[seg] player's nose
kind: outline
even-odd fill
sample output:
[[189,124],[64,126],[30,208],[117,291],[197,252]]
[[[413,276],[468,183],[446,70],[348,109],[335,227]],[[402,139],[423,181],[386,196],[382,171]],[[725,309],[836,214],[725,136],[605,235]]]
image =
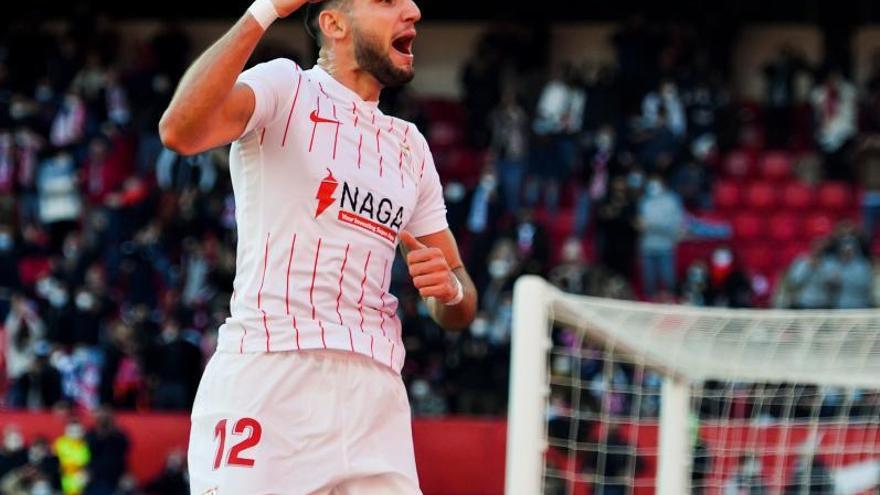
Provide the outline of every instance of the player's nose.
[[403,14],[403,18],[405,22],[417,23],[421,18],[421,12],[418,6],[414,0],[409,0],[405,2]]

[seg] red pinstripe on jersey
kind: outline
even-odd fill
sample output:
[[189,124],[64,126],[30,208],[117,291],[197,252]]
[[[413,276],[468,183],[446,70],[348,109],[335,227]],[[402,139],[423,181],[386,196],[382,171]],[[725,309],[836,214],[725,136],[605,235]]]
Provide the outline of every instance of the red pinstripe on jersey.
[[[346,247],[343,262],[340,269],[340,275],[338,285],[338,295],[336,301],[336,310],[339,320],[340,325],[345,326],[340,309],[340,303],[343,293],[343,285],[344,273],[348,258],[350,248],[350,244],[347,244]],[[350,328],[348,328],[352,353],[354,349],[353,339]]]
[[337,115],[336,105],[333,103],[333,116],[334,120],[337,120],[334,142],[332,157],[333,160],[336,160],[338,142],[339,138],[339,131],[341,125],[338,120]]
[[382,289],[380,298],[381,304],[381,308],[378,310],[380,314],[381,321],[380,326],[383,336],[387,337],[386,332],[384,328],[385,322],[385,315],[384,311],[385,307],[385,303],[384,299],[386,295],[386,292],[384,288],[388,271],[388,260],[386,259],[384,264],[382,281],[381,284]]
[[300,71],[294,97],[289,113],[281,145],[283,147],[285,146],[289,130],[291,119],[293,115],[296,106],[300,91],[303,76]]
[[318,320],[318,324],[321,332],[321,338],[324,349],[327,349],[327,346],[325,336],[325,332],[326,334],[322,321]]
[[[318,123],[319,122],[313,122],[313,128],[312,128],[308,151],[312,152],[313,148],[314,140]],[[320,96],[318,96],[317,99],[316,109],[317,115],[320,115]]]
[[266,351],[270,353],[270,334],[267,319],[267,314],[262,305],[262,292],[264,287],[266,271],[267,270],[270,236],[272,235],[268,232],[264,252],[264,264],[260,286],[257,297],[258,305],[258,309],[261,311],[262,315],[263,324],[266,336]]
[[377,129],[376,134],[376,151],[379,157],[379,176],[382,177],[383,175],[383,165],[384,159],[381,152],[381,148],[380,139],[381,129]]
[[314,302],[314,291],[316,276],[318,262],[322,243],[322,238],[319,237],[318,242],[315,253],[313,272],[310,289],[309,295],[311,307],[311,317],[314,321],[316,317],[316,308]]
[[[357,304],[360,316],[360,329],[362,333],[365,333],[364,327],[364,323],[365,319],[363,308],[363,303],[365,295],[365,283],[366,283],[369,266],[372,254],[372,251],[368,251],[364,267],[363,276],[361,283],[361,294]],[[371,357],[373,352],[373,339],[371,335]]]
[[400,176],[401,188],[405,187],[403,168],[403,163],[404,149],[402,146],[399,153],[399,168]]
[[289,254],[289,259],[288,263],[286,281],[285,300],[286,314],[290,316],[290,297],[289,299],[290,291],[290,276],[292,264],[294,257],[295,248],[297,237],[295,233],[292,238]]
[[362,157],[362,156],[363,134],[360,134],[358,146],[357,151],[358,156],[357,159],[357,165],[358,169],[361,169]]

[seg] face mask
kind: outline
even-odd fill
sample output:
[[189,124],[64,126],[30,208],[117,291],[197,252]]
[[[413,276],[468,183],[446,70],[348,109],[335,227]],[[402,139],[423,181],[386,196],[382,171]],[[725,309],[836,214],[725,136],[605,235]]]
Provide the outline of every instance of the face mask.
[[46,453],[44,449],[40,446],[32,446],[28,453],[29,461],[34,464],[39,463],[46,457]]
[[11,235],[7,233],[2,233],[4,234],[0,234],[0,251],[10,251],[13,246],[13,239]]
[[628,175],[627,180],[627,184],[630,188],[634,189],[638,189],[643,185],[644,181],[644,176],[639,172],[633,172]]
[[56,308],[62,307],[66,305],[68,301],[68,295],[66,290],[61,289],[57,289],[52,291],[49,295],[49,301],[52,306]]
[[510,267],[508,262],[505,260],[494,260],[489,263],[488,268],[489,273],[492,278],[497,279],[502,278],[508,275]]
[[427,396],[429,392],[430,388],[428,384],[423,380],[415,380],[412,384],[410,389],[411,395],[415,398],[423,398]]
[[483,338],[487,335],[489,328],[488,324],[484,318],[478,316],[473,322],[471,326],[470,331],[471,335],[476,338]]
[[91,310],[94,306],[94,297],[89,293],[84,291],[78,293],[75,300],[76,305],[79,310],[83,311],[87,311]]
[[37,481],[32,487],[31,495],[52,495],[52,489],[48,482],[44,481]]
[[83,437],[84,433],[82,426],[77,424],[70,424],[65,429],[65,436],[74,439],[80,439]]
[[9,451],[14,451],[20,449],[24,444],[23,439],[21,434],[17,432],[10,432],[5,435],[4,440],[4,448]]
[[36,100],[42,103],[48,102],[52,99],[53,93],[51,88],[47,85],[41,85],[36,89],[35,96]]
[[9,116],[14,120],[21,120],[26,118],[30,115],[30,111],[24,103],[16,102],[11,105],[9,111]]
[[656,196],[660,194],[663,190],[663,186],[659,182],[655,181],[651,181],[647,184],[646,191],[649,196]]
[[602,134],[599,135],[596,139],[596,144],[597,148],[601,151],[608,151],[612,148],[613,144],[613,138],[608,134]]

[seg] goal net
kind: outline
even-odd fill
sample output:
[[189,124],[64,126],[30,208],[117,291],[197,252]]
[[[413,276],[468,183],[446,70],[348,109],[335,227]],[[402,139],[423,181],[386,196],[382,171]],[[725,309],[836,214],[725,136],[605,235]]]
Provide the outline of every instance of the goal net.
[[515,287],[506,478],[506,495],[683,495],[687,494],[756,495],[878,494],[880,489],[880,311],[799,311],[735,310],[647,304],[562,294],[538,277],[522,277]]

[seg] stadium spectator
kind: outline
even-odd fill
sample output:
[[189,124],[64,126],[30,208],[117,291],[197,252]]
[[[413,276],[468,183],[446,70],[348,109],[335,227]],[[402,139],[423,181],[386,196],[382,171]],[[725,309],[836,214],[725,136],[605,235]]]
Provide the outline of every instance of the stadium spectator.
[[850,153],[852,145],[857,132],[857,99],[855,87],[845,79],[840,69],[832,67],[822,83],[812,90],[811,99],[817,124],[816,141],[823,155],[825,173],[827,178],[850,181],[854,178]]
[[[858,147],[856,158],[856,164],[858,168],[860,183],[863,189],[860,201],[863,230],[870,240],[875,239],[880,228],[880,135],[873,134],[864,137]],[[880,94],[878,94],[878,104],[880,104]],[[876,82],[880,85],[880,79]],[[880,110],[877,117],[880,118]],[[876,130],[880,132],[880,127]]]
[[37,309],[33,304],[20,294],[16,294],[12,297],[9,310],[6,317],[4,325],[6,343],[5,348],[6,378],[12,382],[17,381],[32,368],[35,357],[35,349],[38,343],[44,340],[46,333],[45,324],[38,314]]
[[499,177],[504,204],[509,212],[519,211],[522,186],[528,162],[529,146],[529,131],[528,118],[525,109],[518,103],[516,93],[509,87],[503,94],[501,104],[493,110],[489,118],[491,135],[490,150],[495,163],[495,170]]
[[831,307],[832,303],[830,291],[830,285],[837,270],[837,265],[833,258],[828,255],[826,240],[815,241],[809,252],[799,256],[794,260],[786,275],[786,282],[791,295],[791,306],[795,309],[826,309]]
[[189,484],[186,477],[185,464],[185,456],[179,452],[173,452],[168,455],[164,469],[156,478],[147,482],[144,488],[145,495],[189,495]]
[[783,149],[789,147],[794,118],[794,108],[797,102],[797,88],[798,78],[810,70],[802,55],[792,45],[784,45],[779,48],[777,56],[764,67],[766,113],[767,145],[774,149]]
[[170,317],[163,325],[157,341],[149,359],[147,367],[149,371],[150,378],[155,387],[153,402],[154,407],[161,410],[184,410],[190,407],[194,399],[202,364],[201,351],[197,345],[191,342],[185,337],[178,320],[174,317]]
[[768,493],[767,488],[763,483],[762,471],[763,467],[760,458],[751,455],[741,456],[737,471],[724,483],[723,495],[764,495]]
[[536,137],[526,194],[529,206],[536,206],[543,192],[544,203],[550,211],[555,211],[559,203],[561,185],[573,171],[577,157],[577,144],[576,139],[582,129],[586,99],[580,75],[572,65],[566,64],[558,70],[556,75],[544,85],[537,104],[533,126]]
[[856,240],[852,239],[844,239],[838,247],[837,261],[838,265],[832,283],[835,289],[833,308],[838,309],[862,309],[872,307],[873,280],[871,267],[867,259],[863,256]]
[[3,442],[0,446],[0,480],[8,473],[26,464],[28,460],[28,453],[25,447],[23,436],[15,425],[9,425],[4,428],[3,435]]
[[61,482],[63,493],[67,495],[78,495],[83,494],[88,482],[87,468],[91,458],[89,447],[85,439],[85,430],[81,422],[76,419],[70,419],[65,426],[63,435],[56,439],[53,445],[53,449],[58,458],[61,469]]
[[60,491],[62,487],[61,482],[61,472],[59,459],[52,451],[49,441],[44,437],[36,437],[28,449],[28,461],[29,465],[39,470],[54,491]]
[[48,409],[53,407],[63,400],[62,390],[61,375],[49,361],[51,349],[48,343],[41,342],[34,348],[34,359],[28,371],[12,384],[10,392],[10,405],[15,408],[20,408],[34,410]]
[[639,202],[637,223],[640,234],[640,253],[645,297],[651,299],[671,296],[676,289],[675,258],[675,251],[682,234],[684,222],[684,211],[679,198],[675,193],[667,190],[662,177],[654,175],[647,183],[645,197]]
[[121,480],[126,471],[128,457],[129,441],[126,434],[115,424],[112,412],[106,408],[100,408],[94,416],[95,425],[86,435],[86,440],[91,457],[88,466],[88,485],[85,491],[85,495],[114,495]]
[[597,208],[597,241],[600,263],[628,280],[632,280],[635,273],[634,266],[634,261],[636,254],[636,244],[638,236],[636,225],[637,207],[630,191],[625,177],[619,176],[612,179],[608,196]]
[[668,79],[661,82],[656,90],[645,95],[642,104],[642,127],[652,130],[663,128],[667,128],[676,139],[683,139],[687,132],[687,121],[685,109],[677,86],[674,81]]

